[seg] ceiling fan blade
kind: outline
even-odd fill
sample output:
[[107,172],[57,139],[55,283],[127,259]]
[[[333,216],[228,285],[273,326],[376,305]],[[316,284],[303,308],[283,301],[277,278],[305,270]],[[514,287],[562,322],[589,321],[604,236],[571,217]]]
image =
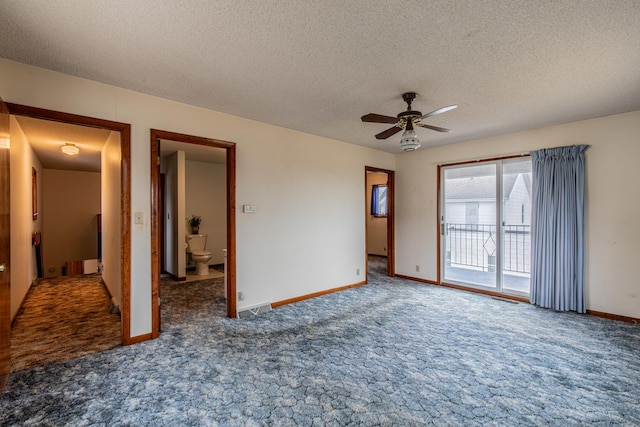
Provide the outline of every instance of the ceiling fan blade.
[[376,135],[375,134],[376,139],[386,139],[395,134],[403,130],[402,128],[395,126],[394,126]]
[[389,116],[382,115],[378,114],[371,113],[361,117],[362,121],[364,122],[385,123],[394,124],[398,122],[398,118]]
[[457,108],[457,105],[450,105],[452,106],[443,107],[426,114],[422,116],[423,119],[429,117],[443,113],[454,109]]
[[418,126],[440,132],[450,132],[453,130],[449,129],[435,126],[423,124],[417,124]]

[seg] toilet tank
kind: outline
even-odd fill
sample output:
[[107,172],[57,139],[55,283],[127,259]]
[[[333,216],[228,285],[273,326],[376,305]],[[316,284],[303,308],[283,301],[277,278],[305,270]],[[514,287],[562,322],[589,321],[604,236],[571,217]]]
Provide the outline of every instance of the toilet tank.
[[206,234],[198,234],[196,235],[192,234],[188,234],[186,238],[190,253],[191,252],[198,251],[202,251],[205,249],[207,236]]

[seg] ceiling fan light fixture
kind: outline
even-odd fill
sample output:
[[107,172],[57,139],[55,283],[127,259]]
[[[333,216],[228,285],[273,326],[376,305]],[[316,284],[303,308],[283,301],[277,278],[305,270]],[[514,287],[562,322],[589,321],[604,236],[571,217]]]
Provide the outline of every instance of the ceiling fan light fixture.
[[403,134],[400,143],[401,148],[406,152],[409,151],[414,151],[418,149],[421,145],[417,135],[414,129],[407,129]]
[[79,149],[75,144],[71,143],[65,143],[60,149],[63,154],[70,156],[74,156],[78,154],[79,154]]

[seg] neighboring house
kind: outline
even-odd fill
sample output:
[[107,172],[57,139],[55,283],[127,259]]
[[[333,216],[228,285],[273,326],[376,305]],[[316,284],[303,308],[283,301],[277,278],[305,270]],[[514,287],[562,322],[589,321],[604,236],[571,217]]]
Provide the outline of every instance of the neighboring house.
[[[500,222],[496,215],[496,203],[500,203],[495,175],[457,176],[455,168],[445,180],[444,191],[445,204],[444,218],[446,247],[445,254],[447,267],[453,264],[463,267],[480,268],[493,271],[496,266],[496,243],[498,239],[496,224]],[[505,270],[529,274],[530,267],[531,172],[518,172],[504,175],[502,180],[503,206],[502,218],[503,228],[502,238]]]
[[[496,184],[494,176],[482,176],[478,177],[463,177],[446,180],[445,223],[452,224],[478,225],[479,224],[492,225],[496,223]],[[503,181],[504,205],[503,213],[505,225],[530,225],[531,211],[531,173],[506,174]]]

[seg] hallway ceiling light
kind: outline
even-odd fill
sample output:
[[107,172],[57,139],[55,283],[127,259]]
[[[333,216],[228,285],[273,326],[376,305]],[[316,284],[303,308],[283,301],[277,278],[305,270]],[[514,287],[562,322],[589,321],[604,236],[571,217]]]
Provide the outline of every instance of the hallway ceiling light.
[[65,143],[60,149],[62,153],[69,156],[73,156],[78,154],[79,153],[79,149],[75,144],[69,143]]

